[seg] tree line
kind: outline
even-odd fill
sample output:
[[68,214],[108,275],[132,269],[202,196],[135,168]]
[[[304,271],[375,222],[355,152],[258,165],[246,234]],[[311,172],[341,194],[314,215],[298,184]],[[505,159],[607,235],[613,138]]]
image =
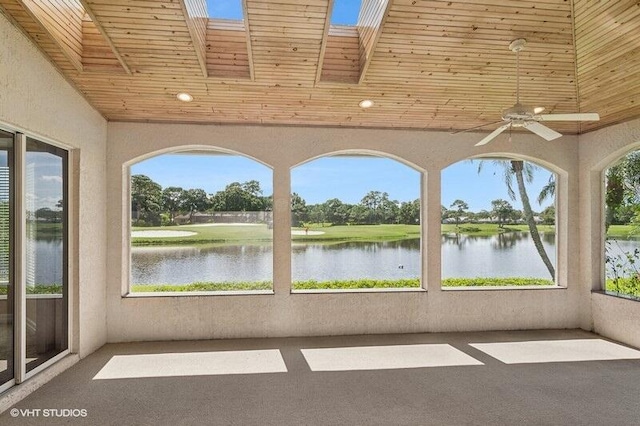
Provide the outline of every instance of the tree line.
[[321,203],[307,205],[305,200],[298,194],[294,192],[291,197],[292,226],[300,226],[307,222],[323,224],[328,222],[334,225],[361,224],[420,224],[420,199],[402,202],[390,199],[388,192],[370,191],[356,204],[346,203],[337,198],[333,198]]
[[[453,222],[458,226],[462,223],[469,223],[486,222],[497,223],[501,229],[505,224],[522,222],[526,220],[526,216],[525,212],[514,208],[512,204],[503,199],[496,199],[491,201],[491,209],[477,212],[470,211],[467,203],[457,198],[449,207],[441,206],[441,217],[443,222]],[[552,205],[547,207],[539,213],[532,211],[533,216],[541,223],[551,225],[555,225],[555,207]]]
[[[154,226],[174,224],[177,216],[188,215],[190,222],[195,212],[236,211],[271,211],[273,203],[272,196],[264,196],[259,181],[234,182],[227,185],[225,189],[214,194],[208,194],[205,190],[197,188],[186,189],[174,186],[164,188],[146,175],[133,175],[131,182],[131,202],[133,223],[137,226]],[[368,191],[358,203],[354,204],[344,202],[336,197],[321,203],[309,204],[297,193],[292,193],[291,200],[292,226],[302,226],[306,223],[330,223],[334,225],[381,224],[420,224],[420,199],[402,202],[390,198],[388,192]],[[458,225],[464,222],[489,222],[498,223],[501,228],[508,223],[521,222],[525,220],[525,212],[516,209],[507,200],[499,199],[491,201],[492,209],[472,212],[465,201],[457,199],[449,207],[441,206],[443,222],[453,222]],[[543,224],[555,224],[555,207],[549,206],[540,213],[533,212]]]
[[[214,194],[208,194],[202,189],[195,188],[187,189],[172,186],[164,188],[146,175],[133,175],[131,179],[131,199],[132,219],[134,226],[154,226],[174,224],[177,215],[189,215],[189,222],[195,212],[233,211],[237,212],[252,211],[271,211],[273,206],[272,194],[265,197],[258,181],[234,182],[227,185],[225,189]],[[320,203],[309,205],[297,192],[291,195],[292,226],[301,226],[305,223],[330,223],[335,225],[356,224],[389,224],[393,223],[416,224],[420,223],[420,199],[404,203],[390,199],[387,192],[369,191],[358,204],[348,204],[336,198]]]
[[611,225],[631,224],[640,226],[640,151],[633,151],[607,170],[606,177],[605,206],[606,206],[605,223],[607,228]]
[[214,194],[208,194],[205,190],[198,188],[185,189],[173,186],[164,188],[146,175],[132,175],[131,180],[131,205],[133,226],[154,226],[174,224],[176,216],[186,214],[191,222],[194,213],[209,211],[265,211],[272,210],[272,196],[263,196],[259,181],[251,180],[243,183],[235,182],[228,184],[225,189]]

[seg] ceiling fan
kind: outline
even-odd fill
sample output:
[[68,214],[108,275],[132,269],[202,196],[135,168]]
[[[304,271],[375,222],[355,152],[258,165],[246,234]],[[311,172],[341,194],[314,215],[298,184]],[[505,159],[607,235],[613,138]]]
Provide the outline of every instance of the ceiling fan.
[[456,134],[473,130],[497,123],[503,123],[499,127],[480,141],[474,146],[481,146],[487,144],[507,129],[516,128],[524,128],[532,132],[549,141],[553,140],[563,135],[540,123],[546,121],[597,121],[600,119],[597,113],[542,114],[544,107],[533,107],[521,104],[519,97],[519,53],[524,47],[526,43],[526,39],[516,39],[511,42],[509,46],[510,50],[516,53],[516,101],[515,105],[503,111],[501,120],[497,122],[482,125],[453,133]]

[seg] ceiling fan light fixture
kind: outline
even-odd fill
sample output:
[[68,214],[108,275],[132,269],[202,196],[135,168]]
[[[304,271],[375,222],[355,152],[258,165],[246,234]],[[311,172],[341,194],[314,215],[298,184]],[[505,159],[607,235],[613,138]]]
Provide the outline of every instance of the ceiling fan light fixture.
[[176,95],[176,96],[178,100],[185,102],[190,102],[193,100],[193,96],[188,93],[184,92],[181,92]]
[[526,44],[526,39],[522,38],[520,38],[512,41],[509,46],[509,49],[514,52],[518,52],[524,49],[524,47]]
[[[526,43],[526,39],[517,39],[510,42],[509,49],[516,54],[516,103],[511,107],[503,110],[502,117],[501,126],[488,135],[474,146],[482,146],[494,139],[508,128],[524,128],[548,141],[554,140],[561,137],[562,134],[540,123],[550,121],[598,121],[600,118],[597,113],[575,113],[553,114],[540,114],[546,109],[543,107],[531,107],[520,103],[520,85],[519,54],[524,48]],[[482,125],[461,131],[467,131],[483,127],[486,125]],[[508,141],[511,142],[511,134]]]
[[375,104],[374,103],[372,100],[368,99],[364,99],[359,102],[359,106],[364,109],[366,109],[371,107]]

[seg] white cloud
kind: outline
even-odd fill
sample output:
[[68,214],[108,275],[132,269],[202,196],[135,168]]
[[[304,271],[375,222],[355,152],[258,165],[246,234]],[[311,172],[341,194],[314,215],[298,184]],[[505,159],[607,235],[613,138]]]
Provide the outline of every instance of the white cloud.
[[41,175],[41,180],[46,181],[50,181],[55,182],[62,183],[62,177],[57,175],[43,175],[42,177]]

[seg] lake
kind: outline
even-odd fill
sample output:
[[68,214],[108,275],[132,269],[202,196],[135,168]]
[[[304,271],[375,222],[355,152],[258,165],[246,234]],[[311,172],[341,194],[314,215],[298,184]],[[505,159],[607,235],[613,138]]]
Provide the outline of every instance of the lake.
[[[213,247],[132,247],[131,275],[133,284],[183,284],[198,281],[253,281],[272,280],[272,246],[229,245]],[[292,247],[292,277],[294,281],[314,279],[320,281],[338,279],[354,279],[363,278],[386,279],[414,278],[420,276],[420,239],[386,242],[348,242],[336,244],[308,244],[294,243]],[[514,276],[550,278],[534,247],[528,233],[521,232],[488,237],[458,236],[442,236],[443,277],[463,277],[492,276],[499,277]],[[543,236],[545,249],[555,264],[555,235]]]
[[[132,247],[131,275],[133,284],[183,284],[198,281],[253,281],[272,280],[272,249],[270,245],[230,245],[214,247]],[[294,281],[314,279],[318,280],[370,278],[383,279],[416,278],[420,276],[420,239],[390,242],[349,242],[338,244],[294,244],[292,248],[292,275]],[[451,234],[442,236],[442,278],[457,277],[498,277],[515,276],[548,278],[548,274],[535,249],[527,232],[484,237]],[[61,283],[61,241],[53,239],[30,241],[31,258],[38,260],[28,265],[30,281],[43,284]],[[640,239],[617,239],[609,243],[609,256],[632,251],[640,246]],[[555,235],[543,235],[543,243],[551,259],[555,263]]]
[[[442,236],[442,278],[465,277],[527,277],[552,279],[536,249],[528,232],[512,232],[486,237],[450,234]],[[556,266],[555,234],[541,234],[542,241],[546,252],[552,263]]]

